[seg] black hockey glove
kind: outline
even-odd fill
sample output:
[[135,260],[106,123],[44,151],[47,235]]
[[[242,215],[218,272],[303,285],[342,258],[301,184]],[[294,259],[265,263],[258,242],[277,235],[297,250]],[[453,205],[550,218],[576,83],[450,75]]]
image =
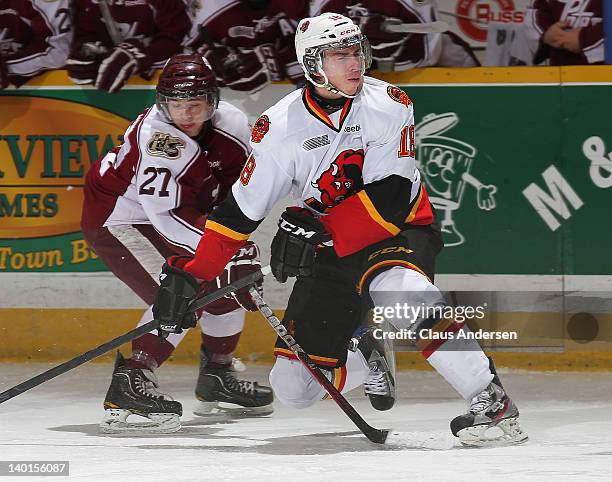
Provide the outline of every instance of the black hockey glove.
[[194,276],[180,268],[191,258],[187,257],[180,257],[172,256],[164,263],[160,277],[160,287],[157,292],[152,310],[155,321],[159,322],[158,331],[160,337],[165,338],[171,333],[181,333],[183,329],[194,327],[196,323],[196,314],[187,312],[187,308],[190,302],[200,292],[200,285]]
[[282,214],[278,224],[279,228],[272,242],[271,249],[271,264],[272,273],[279,282],[284,283],[288,277],[307,277],[313,275],[315,258],[317,245],[324,242],[331,240],[331,235],[326,232],[324,226],[307,210],[294,207],[290,207]]

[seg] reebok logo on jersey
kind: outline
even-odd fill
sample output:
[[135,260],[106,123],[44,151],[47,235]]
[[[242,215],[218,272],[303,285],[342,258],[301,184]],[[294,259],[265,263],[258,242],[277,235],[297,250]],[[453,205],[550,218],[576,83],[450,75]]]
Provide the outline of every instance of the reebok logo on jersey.
[[325,135],[318,136],[305,140],[302,145],[303,149],[307,151],[322,147],[330,144],[330,140],[328,134],[323,134]]
[[156,132],[147,144],[146,150],[149,155],[160,157],[164,157],[170,159],[178,159],[181,155],[181,149],[185,147],[186,143],[181,138],[172,136],[166,133]]
[[352,133],[359,132],[361,128],[360,125],[348,125],[344,127],[344,132],[348,133]]

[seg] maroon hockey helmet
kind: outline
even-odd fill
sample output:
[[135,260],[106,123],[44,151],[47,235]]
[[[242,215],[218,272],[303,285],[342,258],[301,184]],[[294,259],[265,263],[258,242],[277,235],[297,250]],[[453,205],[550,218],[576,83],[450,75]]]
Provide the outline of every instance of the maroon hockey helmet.
[[219,90],[215,75],[209,63],[199,54],[175,54],[166,62],[159,79],[156,90],[156,102],[159,109],[168,117],[167,104],[168,100],[187,99],[198,97],[205,97],[208,103],[213,106],[213,110],[217,108],[219,100]]

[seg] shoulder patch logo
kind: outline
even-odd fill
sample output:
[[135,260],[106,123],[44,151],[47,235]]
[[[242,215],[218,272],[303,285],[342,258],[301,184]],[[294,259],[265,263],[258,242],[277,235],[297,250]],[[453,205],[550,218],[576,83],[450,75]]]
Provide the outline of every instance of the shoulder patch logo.
[[271,123],[267,115],[263,115],[258,118],[253,126],[251,134],[251,141],[255,143],[261,142],[263,138],[269,130],[269,128]]
[[303,22],[301,26],[300,25],[300,30],[303,34],[308,28],[310,23],[307,19],[307,21]]
[[408,95],[404,91],[399,88],[395,86],[388,86],[387,91],[390,98],[399,103],[403,104],[407,107],[411,106],[412,102]]
[[186,143],[181,138],[172,136],[166,133],[156,132],[148,142],[146,147],[147,153],[153,156],[164,157],[170,159],[178,159],[181,155],[181,149],[185,147]]

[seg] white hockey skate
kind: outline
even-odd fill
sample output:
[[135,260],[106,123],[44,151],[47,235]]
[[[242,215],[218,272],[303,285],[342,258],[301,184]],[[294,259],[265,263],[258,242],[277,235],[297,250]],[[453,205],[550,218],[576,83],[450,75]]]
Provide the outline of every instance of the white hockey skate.
[[491,371],[494,375],[493,381],[480,393],[471,400],[467,414],[460,415],[451,421],[451,430],[464,446],[485,447],[518,444],[526,442],[528,437],[519,424],[519,412],[515,404],[506,394],[497,375],[491,358],[489,358]]
[[[181,429],[180,417],[183,413],[181,404],[157,390],[158,382],[153,372],[149,370],[126,368],[123,356],[118,351],[111,383],[104,401],[105,415],[99,427],[103,433],[115,434],[120,433],[173,433]],[[137,416],[148,420],[141,422],[127,421],[129,416]]]

